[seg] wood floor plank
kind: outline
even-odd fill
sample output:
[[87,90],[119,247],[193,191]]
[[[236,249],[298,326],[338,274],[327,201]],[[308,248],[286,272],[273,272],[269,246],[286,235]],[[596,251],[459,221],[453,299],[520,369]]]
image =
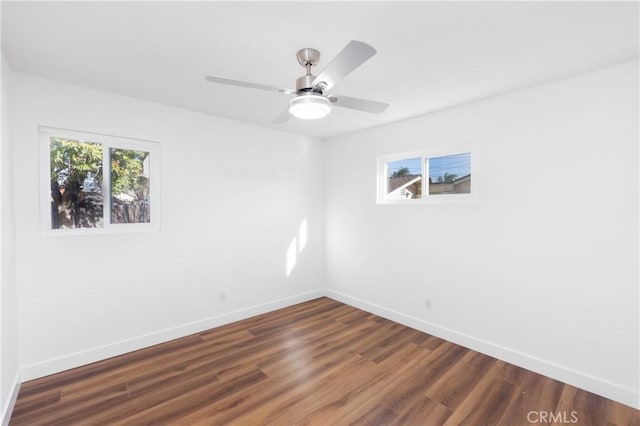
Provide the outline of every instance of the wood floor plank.
[[[321,359],[325,356],[335,353],[342,354],[345,358],[349,356],[349,349],[356,346],[357,342],[376,332],[380,332],[380,328],[374,324],[368,323],[361,324],[351,327],[345,327],[344,324],[336,323],[337,328],[331,327],[327,327],[329,333],[322,333],[318,335],[316,339],[310,340],[303,345],[293,348],[289,351],[280,355],[262,360],[257,364],[261,369],[271,376],[283,371],[288,371],[293,362],[299,365],[301,360],[310,360]],[[351,346],[344,344],[349,342],[353,342]],[[355,348],[352,353],[356,352]],[[339,349],[336,347],[340,345]]]
[[227,382],[222,383],[218,382],[212,382],[199,388],[192,389],[156,405],[147,408],[134,415],[127,416],[126,422],[134,424],[172,424],[185,416],[211,404],[228,396],[242,391],[259,382],[267,379],[266,375],[258,369],[254,370]]
[[431,350],[435,350],[436,349],[441,345],[445,343],[446,341],[435,336],[429,336],[421,345]]
[[170,354],[180,348],[190,348],[198,344],[202,343],[202,339],[197,335],[193,335],[143,349],[94,363],[71,370],[24,383],[21,387],[21,393],[25,396],[37,392],[45,391],[48,389],[64,386],[83,381],[91,380],[105,372],[111,371],[121,366],[129,366],[140,360],[145,360],[166,354]]
[[[497,425],[502,426],[524,425],[530,423],[529,419],[538,420],[538,418],[534,416],[543,409],[544,406],[537,397],[522,390],[520,386],[515,386],[514,397],[507,407],[501,418],[498,420]],[[533,414],[529,414],[533,411]]]
[[257,424],[338,425],[502,425],[509,426],[530,424],[526,415],[533,410],[544,411],[558,423],[576,411],[579,425],[640,426],[639,411],[634,409],[407,327],[328,298],[319,298],[109,359],[25,383],[21,387],[9,425],[58,425],[71,426],[160,424],[167,425],[253,425]]
[[256,336],[266,336],[291,326],[291,324],[303,321],[306,319],[315,319],[319,315],[338,309],[340,306],[337,304],[332,304],[330,305],[312,308],[306,310],[280,319],[276,321],[272,321],[266,324],[261,325],[257,327],[250,328],[249,331]]
[[405,345],[415,337],[420,332],[403,326],[398,332],[391,335],[383,340],[377,345],[360,353],[360,354],[376,363],[382,362],[394,353],[401,347]]
[[342,315],[335,318],[335,320],[339,321],[345,324],[350,324],[364,320],[370,319],[370,314],[367,312],[359,310],[351,310],[350,312],[346,312]]
[[381,393],[380,400],[382,403],[399,413],[403,412],[417,400],[422,398],[426,390],[435,383],[447,370],[452,365],[461,359],[468,350],[459,346],[449,343],[445,343],[430,353],[431,354],[422,361],[415,370],[406,372],[397,380],[392,383]]
[[253,388],[253,392],[228,398],[221,403],[213,405],[182,419],[185,423],[204,424],[211,422],[218,424],[252,424],[257,423],[266,424],[274,417],[291,408],[299,410],[299,416],[303,415],[306,409],[300,402],[313,392],[317,388],[329,383],[344,374],[343,369],[355,370],[371,362],[354,354],[346,359],[336,353],[335,359],[313,362],[305,366],[305,370],[286,375],[275,384],[262,383]]
[[320,420],[326,419],[328,423],[337,425],[357,422],[379,406],[386,406],[380,402],[379,397],[386,388],[393,385],[396,381],[403,380],[404,374],[408,371],[413,371],[419,363],[423,362],[429,355],[431,351],[414,344],[410,344],[397,351],[390,357],[378,364],[379,373],[355,387],[348,397],[348,409],[328,411]]
[[355,334],[350,333],[344,338],[328,344],[319,352],[314,355],[315,358],[321,358],[336,352],[350,355],[359,353],[363,347],[367,347],[384,338],[384,337],[393,326],[393,323],[378,323],[374,324],[368,324],[368,327]]
[[348,327],[340,326],[340,332],[325,334],[323,338],[306,347],[301,347],[299,351],[292,351],[288,353],[286,358],[281,359],[275,364],[270,364],[265,367],[259,364],[260,368],[273,380],[273,384],[262,383],[255,387],[252,393],[238,398],[233,398],[212,406],[184,419],[187,423],[205,421],[211,416],[218,424],[236,423],[239,416],[250,414],[251,418],[265,419],[268,414],[262,411],[273,410],[273,406],[277,406],[276,411],[296,404],[315,388],[326,382],[331,382],[333,378],[355,369],[366,360],[356,356],[354,351],[349,352],[347,347],[342,347],[342,350],[327,350],[328,341],[324,338],[329,335],[335,344],[342,342],[350,335],[359,335],[362,331],[377,328],[380,332],[382,327],[374,327],[378,324],[364,324],[352,329]]
[[12,414],[14,418],[18,419],[28,414],[41,410],[46,410],[51,405],[59,403],[61,399],[61,389],[53,389],[51,390],[24,396],[16,401]]
[[166,382],[165,385],[147,393],[131,396],[121,404],[115,405],[84,413],[72,418],[65,416],[64,420],[72,422],[91,424],[108,424],[120,421],[129,420],[139,413],[181,396],[188,392],[191,392],[197,389],[205,389],[218,381],[214,373],[206,373],[198,376],[183,380],[179,378],[175,378],[171,381]]
[[[228,411],[223,418],[218,414],[215,418],[216,422],[225,424],[230,422],[242,424],[242,420],[254,423],[256,418],[266,423],[276,414],[285,424],[302,415],[296,411],[309,408],[302,402],[306,397],[313,394],[314,389],[324,387],[323,383],[329,383],[333,382],[346,371],[352,371],[361,367],[351,367],[343,364],[341,370],[337,361],[341,359],[359,359],[359,364],[367,361],[363,359],[355,358],[354,351],[349,351],[349,346],[343,346],[341,351],[336,350],[317,352],[312,351],[303,356],[293,353],[291,361],[298,361],[294,366],[299,367],[295,370],[290,370],[286,364],[271,367],[277,367],[270,373],[266,373],[271,377],[276,377],[283,374],[288,379],[298,376],[304,379],[293,386],[289,384],[281,388],[273,387],[261,393],[260,398],[253,398],[252,405],[247,406],[247,401],[232,401],[220,411]],[[342,334],[331,333],[331,338],[336,342],[344,342],[346,337],[352,334],[358,328],[346,327],[342,324]],[[381,328],[376,324],[363,324],[362,329],[367,330],[375,326],[379,333]],[[327,342],[323,339],[315,349],[319,351],[326,348]],[[353,345],[364,340],[360,339],[355,339]],[[215,411],[217,407],[211,407],[210,411]],[[303,365],[299,364],[300,360],[305,360]],[[196,419],[188,418],[189,422]],[[201,421],[202,416],[196,420]],[[239,415],[245,415],[239,419]],[[326,375],[331,372],[331,376]]]
[[[188,336],[189,338],[179,344],[176,341],[166,342],[170,344],[176,343],[172,350],[167,350],[160,345],[152,346],[160,350],[155,353],[150,351],[150,348],[144,349],[146,355],[142,356],[131,357],[131,361],[127,362],[113,363],[110,367],[96,369],[94,375],[86,375],[82,374],[75,380],[70,380],[65,383],[60,384],[63,390],[63,395],[71,396],[75,394],[83,394],[87,391],[95,387],[108,386],[116,385],[125,381],[132,375],[140,371],[151,370],[156,370],[168,365],[172,365],[178,361],[183,361],[185,357],[191,356],[200,352],[201,347],[204,351],[209,350],[198,336]],[[102,362],[89,365],[93,366]],[[68,370],[71,373],[76,370]],[[126,354],[122,356],[127,356],[130,354]]]
[[417,400],[405,410],[403,414],[399,416],[390,423],[393,426],[418,426],[434,424],[435,425],[443,425],[452,414],[452,410],[448,407],[437,402],[425,396]]
[[71,398],[75,395],[81,395],[94,387],[115,385],[146,374],[152,375],[163,374],[165,370],[174,370],[178,373],[186,370],[189,365],[191,369],[210,362],[212,357],[226,355],[230,349],[238,345],[238,341],[232,341],[221,347],[216,341],[186,347],[182,347],[172,352],[164,352],[157,356],[151,356],[147,358],[134,361],[129,364],[116,366],[103,372],[94,378],[85,378],[63,386],[63,394]]
[[364,415],[349,424],[355,426],[365,426],[388,425],[399,415],[387,407],[383,406],[376,406]]
[[111,407],[119,407],[124,402],[128,400],[129,396],[125,384],[108,387],[98,394],[98,396],[79,401],[66,401],[49,407],[45,410],[35,410],[15,420],[20,424],[33,425],[61,425],[79,423],[85,419],[88,413],[100,412]]
[[492,368],[492,372],[495,376],[500,378],[505,381],[515,385],[522,385],[525,379],[530,373],[526,370],[520,367],[505,362],[499,359]]
[[363,357],[363,362],[349,374],[338,374],[314,387],[308,394],[295,405],[291,404],[284,408],[272,412],[266,417],[266,421],[273,424],[288,424],[292,419],[296,419],[295,423],[299,425],[310,425],[323,423],[328,416],[336,411],[342,411],[362,389],[363,382],[367,380],[376,380],[375,376],[379,373],[376,364]]
[[565,385],[560,382],[538,374],[528,374],[521,386],[522,391],[526,392],[536,397],[539,401],[541,410],[553,411],[557,408]]
[[[430,351],[415,345],[408,345],[399,350],[382,363],[376,363],[370,366],[372,371],[360,378],[350,375],[333,382],[324,392],[326,396],[319,395],[318,391],[308,397],[311,402],[318,409],[312,410],[310,405],[306,410],[311,412],[296,422],[301,425],[326,423],[331,424],[347,424],[354,422],[371,411],[377,406],[383,405],[377,400],[377,396],[391,383],[397,378],[423,360],[429,355]],[[322,403],[316,403],[318,399]]]
[[[562,413],[570,413],[574,411],[577,418],[581,425],[589,426],[593,426],[606,424],[607,404],[607,399],[569,385],[564,385],[556,411]],[[557,422],[556,425],[562,422]]]
[[484,376],[496,360],[492,358],[484,356],[479,359],[473,358],[470,362],[465,362],[466,355],[457,363],[448,369],[433,385],[429,386],[425,393],[428,397],[453,410],[459,406],[467,395],[471,392]]
[[640,411],[624,405],[607,400],[606,416],[607,424],[618,426],[640,426]]
[[309,309],[320,308],[328,306],[335,306],[337,309],[345,305],[327,298],[321,298],[311,301],[302,303],[238,321],[224,326],[215,328],[199,333],[202,338],[206,340],[213,338],[217,339],[239,331],[248,331],[251,329],[259,327],[287,318],[293,320],[295,315],[302,313]]
[[475,426],[483,424],[488,425],[495,425],[502,418],[507,408],[517,391],[515,386],[500,379],[492,378],[488,380],[482,380],[457,409],[453,413],[447,420],[445,424],[450,425],[466,425]]

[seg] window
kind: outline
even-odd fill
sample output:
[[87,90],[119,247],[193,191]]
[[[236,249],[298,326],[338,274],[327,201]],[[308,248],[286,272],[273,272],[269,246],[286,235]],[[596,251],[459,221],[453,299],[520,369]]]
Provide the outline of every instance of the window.
[[124,138],[48,128],[40,128],[41,148],[41,167],[42,227],[45,234],[68,234],[152,230],[157,228],[159,199],[158,188],[159,153],[157,143]]
[[150,152],[125,149],[112,149],[110,151],[111,179],[111,223],[150,223],[150,183],[149,179],[150,167]]
[[422,161],[420,157],[417,157],[386,162],[385,172],[386,180],[386,192],[385,199],[390,200],[401,200],[422,199]]
[[421,204],[439,202],[472,202],[477,200],[477,176],[473,172],[477,155],[475,145],[470,145],[443,151],[428,151],[391,155],[378,158],[378,204],[394,204],[398,203]]
[[426,159],[427,165],[429,172],[429,183],[428,187],[430,195],[461,194],[471,194],[471,152],[435,157]]

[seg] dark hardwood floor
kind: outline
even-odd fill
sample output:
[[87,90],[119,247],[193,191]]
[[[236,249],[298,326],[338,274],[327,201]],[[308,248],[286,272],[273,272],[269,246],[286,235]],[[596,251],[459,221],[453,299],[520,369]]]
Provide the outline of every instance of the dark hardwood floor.
[[134,352],[22,384],[10,425],[176,424],[237,425],[271,424],[362,425],[522,425],[531,424],[640,425],[639,411],[343,304],[327,298],[321,298]]

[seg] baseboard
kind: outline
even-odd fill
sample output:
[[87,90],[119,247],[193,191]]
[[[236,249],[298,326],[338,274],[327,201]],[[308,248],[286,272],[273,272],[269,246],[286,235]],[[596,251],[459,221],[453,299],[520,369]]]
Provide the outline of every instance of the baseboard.
[[[102,346],[69,355],[22,367],[14,385],[14,391],[3,414],[9,417],[20,386],[20,378],[25,381],[52,374],[185,336],[313,299],[324,296],[332,298],[341,302],[444,339],[524,368],[586,390],[640,410],[640,394],[636,391],[542,359],[537,358],[497,344],[473,337],[439,325],[351,296],[329,289],[321,289],[226,313],[180,326]],[[2,426],[8,423],[9,418],[3,417]]]
[[21,376],[23,381],[31,380],[112,357],[185,336],[275,310],[320,297],[325,295],[323,290],[316,290],[241,309],[190,323],[106,345],[29,365],[23,366],[21,370]]
[[640,395],[637,391],[597,378],[576,370],[525,354],[509,348],[467,335],[445,327],[383,307],[379,305],[329,289],[324,289],[324,295],[341,302],[438,337],[485,354],[588,391],[640,410]]
[[21,375],[20,371],[17,371],[11,386],[11,392],[8,399],[2,408],[0,417],[2,426],[8,426],[14,406],[18,396],[21,384]]

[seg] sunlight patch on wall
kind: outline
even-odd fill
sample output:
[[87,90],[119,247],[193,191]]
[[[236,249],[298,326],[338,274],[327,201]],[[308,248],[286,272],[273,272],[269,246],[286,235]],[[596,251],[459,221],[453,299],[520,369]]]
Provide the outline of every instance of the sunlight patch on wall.
[[307,237],[308,233],[307,228],[307,221],[305,217],[301,223],[298,229],[298,233],[297,237],[294,237],[289,246],[286,253],[286,276],[289,277],[293,270],[295,266],[297,259],[297,255],[303,251],[307,244]]

